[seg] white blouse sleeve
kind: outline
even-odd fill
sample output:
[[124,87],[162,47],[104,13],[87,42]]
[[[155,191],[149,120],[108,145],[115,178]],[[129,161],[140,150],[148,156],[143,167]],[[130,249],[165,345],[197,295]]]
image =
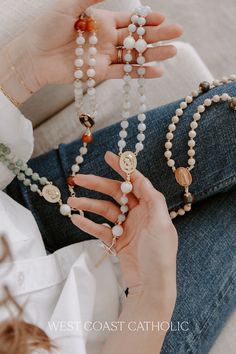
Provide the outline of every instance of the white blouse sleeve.
[[[27,162],[32,154],[33,150],[33,132],[32,123],[22,115],[18,109],[6,98],[4,94],[0,90],[0,143],[6,144],[17,157],[25,162]],[[13,179],[14,175],[0,162],[0,189],[4,189]]]

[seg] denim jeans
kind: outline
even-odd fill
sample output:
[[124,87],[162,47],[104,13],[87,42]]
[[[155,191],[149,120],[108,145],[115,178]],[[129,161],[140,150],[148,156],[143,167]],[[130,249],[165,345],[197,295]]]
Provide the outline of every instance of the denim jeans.
[[[226,320],[236,305],[236,136],[236,112],[231,109],[228,103],[218,103],[207,109],[199,123],[196,140],[196,166],[192,172],[193,180],[191,191],[195,196],[196,202],[191,212],[182,217],[177,218],[174,222],[179,235],[179,247],[177,259],[177,283],[178,293],[176,306],[172,320],[172,328],[168,331],[161,354],[203,354],[208,352]],[[138,158],[138,169],[149,178],[155,187],[165,195],[169,209],[178,208],[182,203],[182,190],[176,182],[171,170],[167,165],[164,156],[164,147],[167,128],[179,102],[175,102],[150,111],[147,115],[145,148]],[[37,195],[31,192],[16,180],[8,188],[8,193],[16,200],[31,210],[36,219],[42,234],[45,245],[49,252],[73,243],[84,241],[93,238],[71,224],[70,220],[59,214],[58,206],[49,204]],[[78,140],[30,161],[30,166],[42,176],[46,176],[60,188],[65,202],[69,195],[65,181],[75,157],[79,151],[82,142]],[[89,152],[81,169],[81,173],[90,173],[117,179],[120,177],[104,163],[104,155],[107,150],[117,152],[117,142],[119,138],[120,125],[116,124],[94,133],[94,141],[89,147]],[[225,92],[236,97],[236,83],[231,83],[214,89],[198,97],[186,110],[178,125],[173,143],[173,155],[177,166],[187,166],[188,134],[191,118],[197,107],[205,98]],[[137,118],[132,117],[128,130],[127,148],[133,150],[137,134]],[[110,199],[98,193],[77,187],[77,195],[96,198]],[[100,217],[87,213],[88,217],[97,222],[105,221]]]

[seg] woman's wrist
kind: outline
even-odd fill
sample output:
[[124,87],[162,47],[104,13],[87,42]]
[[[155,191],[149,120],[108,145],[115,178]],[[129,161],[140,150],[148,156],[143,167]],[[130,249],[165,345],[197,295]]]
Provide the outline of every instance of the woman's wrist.
[[7,95],[14,101],[18,102],[19,104],[23,104],[26,100],[30,98],[32,94],[39,90],[41,86],[36,77],[33,64],[33,59],[27,46],[27,39],[23,36],[18,37],[12,41],[5,47],[1,50],[0,55],[0,84]]

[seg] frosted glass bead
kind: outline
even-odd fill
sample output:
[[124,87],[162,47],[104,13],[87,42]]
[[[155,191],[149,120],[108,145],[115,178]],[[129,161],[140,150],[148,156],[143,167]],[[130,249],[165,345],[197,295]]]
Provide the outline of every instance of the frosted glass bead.
[[76,43],[79,45],[83,45],[85,42],[85,38],[83,36],[79,36],[78,38],[77,36]]
[[71,209],[69,205],[65,204],[64,204],[63,205],[62,204],[60,208],[60,212],[63,216],[67,216],[70,215],[71,211]]
[[144,27],[140,27],[137,29],[137,33],[139,36],[143,36],[145,33],[146,32]]
[[139,17],[135,14],[136,15],[132,15],[131,20],[131,22],[135,23],[139,23],[138,22]]
[[145,121],[146,117],[147,116],[143,113],[139,113],[141,114],[138,114],[138,120],[141,122]]
[[120,140],[118,141],[118,145],[120,148],[124,148],[126,146],[126,142],[124,140]]
[[147,42],[143,39],[138,39],[135,44],[135,49],[140,53],[142,53],[146,51],[147,47]]
[[138,22],[138,23],[140,26],[144,26],[146,23],[146,19],[143,17],[139,17]]
[[179,108],[176,110],[176,115],[178,116],[182,116],[183,114],[183,110]]
[[123,129],[127,129],[129,125],[129,122],[127,121],[123,121],[121,122],[121,126]]
[[128,73],[130,73],[132,70],[132,65],[129,64],[125,64],[124,67],[124,71]]
[[122,196],[120,200],[121,204],[125,205],[126,204],[128,203],[128,199],[125,195],[123,196]]
[[78,47],[77,49],[76,47],[75,54],[78,56],[82,56],[84,53],[84,49],[80,47]]
[[46,177],[41,177],[40,180],[40,184],[43,185],[47,184],[48,181]]
[[83,163],[84,160],[82,156],[77,156],[76,159],[77,164],[79,164]]
[[143,66],[142,68],[138,68],[137,72],[139,74],[137,75],[144,76],[146,72],[146,70]]
[[137,135],[138,142],[139,141],[141,142],[145,140],[145,135],[141,133]]
[[191,130],[188,135],[189,135],[190,138],[195,138],[196,136],[196,132],[193,130]]
[[138,152],[143,150],[144,149],[144,145],[140,142],[135,145],[136,151],[138,151]]
[[166,150],[167,149],[171,149],[172,147],[172,143],[170,142],[166,142],[165,145]]
[[25,179],[25,175],[23,173],[19,173],[17,177],[19,181],[23,181]]
[[91,68],[87,70],[87,73],[88,77],[94,77],[96,74],[94,69]]
[[192,122],[191,122],[190,126],[193,130],[197,128],[198,127],[198,123],[194,121]]
[[71,168],[74,173],[78,173],[80,169],[80,167],[78,165],[74,164]]
[[143,65],[145,62],[145,57],[143,56],[138,56],[137,58],[137,62],[139,65]]
[[126,219],[126,216],[124,214],[120,214],[118,217],[118,222],[119,222],[123,223]]
[[173,132],[174,130],[175,132],[176,128],[175,124],[170,124],[168,127],[169,131]]
[[83,77],[83,71],[81,70],[76,70],[74,74],[75,78],[80,79]]
[[89,150],[85,147],[81,147],[80,149],[80,153],[83,155],[85,155],[88,151]]
[[33,173],[32,178],[35,182],[36,181],[40,179],[40,177],[38,173]]
[[201,119],[201,115],[199,113],[195,113],[193,116],[194,120],[199,121]]
[[30,179],[25,179],[23,182],[24,185],[26,186],[30,186],[31,182]]
[[135,39],[131,36],[129,36],[125,38],[123,44],[125,48],[125,49],[129,49],[130,50],[134,48],[135,44]]
[[112,229],[112,233],[114,237],[118,237],[122,236],[123,232],[123,227],[120,225],[115,225]]
[[121,130],[123,131],[120,131],[119,136],[124,139],[125,138],[127,137],[127,132],[125,130]]
[[95,66],[96,64],[96,59],[94,58],[89,58],[88,61],[88,65],[91,66]]
[[37,192],[38,188],[39,190],[38,185],[34,184],[33,184],[30,186],[31,191],[33,192]]
[[138,130],[141,131],[141,132],[146,130],[146,124],[142,123],[139,123],[138,126]]
[[126,53],[128,54],[125,54],[124,59],[126,62],[131,62],[132,60],[132,55],[130,53]]
[[76,67],[82,67],[84,63],[82,59],[76,59],[74,63]]
[[127,194],[131,192],[133,188],[132,184],[129,182],[126,181],[121,184],[121,189],[122,193]]
[[94,45],[96,45],[98,41],[97,37],[94,35],[93,35],[89,37],[89,44]]
[[167,140],[172,140],[174,136],[173,135],[171,132],[168,132],[166,135]]
[[96,55],[97,51],[97,48],[95,47],[89,47],[89,49],[88,50],[90,55]]
[[128,27],[128,31],[133,33],[136,32],[137,27],[136,26],[134,23],[130,24]]
[[31,176],[33,174],[33,170],[31,168],[27,168],[25,171],[25,175],[27,176]]
[[121,212],[124,214],[128,212],[128,206],[126,205],[122,205],[120,208]]
[[89,88],[94,87],[96,83],[94,79],[90,79],[88,80],[87,81],[87,85]]
[[164,156],[169,159],[172,155],[172,152],[168,150],[169,151],[165,151]]

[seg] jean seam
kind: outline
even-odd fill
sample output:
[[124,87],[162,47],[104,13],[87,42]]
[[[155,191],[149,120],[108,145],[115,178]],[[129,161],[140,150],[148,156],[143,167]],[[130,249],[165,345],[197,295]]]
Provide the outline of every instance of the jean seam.
[[[233,284],[232,280],[236,275],[236,271],[234,270],[230,272],[226,282],[221,289],[217,294],[218,298],[220,293],[221,295],[220,300],[216,299],[212,305],[210,307],[208,311],[208,316],[203,325],[201,331],[194,335],[192,340],[188,342],[189,348],[186,353],[187,354],[191,354],[193,349],[197,349],[195,348],[197,347],[193,348],[195,343],[197,342],[197,339],[199,341],[200,336],[205,333],[208,329],[210,324],[210,319],[215,316],[216,313],[222,301],[228,293],[232,288]],[[230,282],[228,286],[228,284],[229,280]]]

